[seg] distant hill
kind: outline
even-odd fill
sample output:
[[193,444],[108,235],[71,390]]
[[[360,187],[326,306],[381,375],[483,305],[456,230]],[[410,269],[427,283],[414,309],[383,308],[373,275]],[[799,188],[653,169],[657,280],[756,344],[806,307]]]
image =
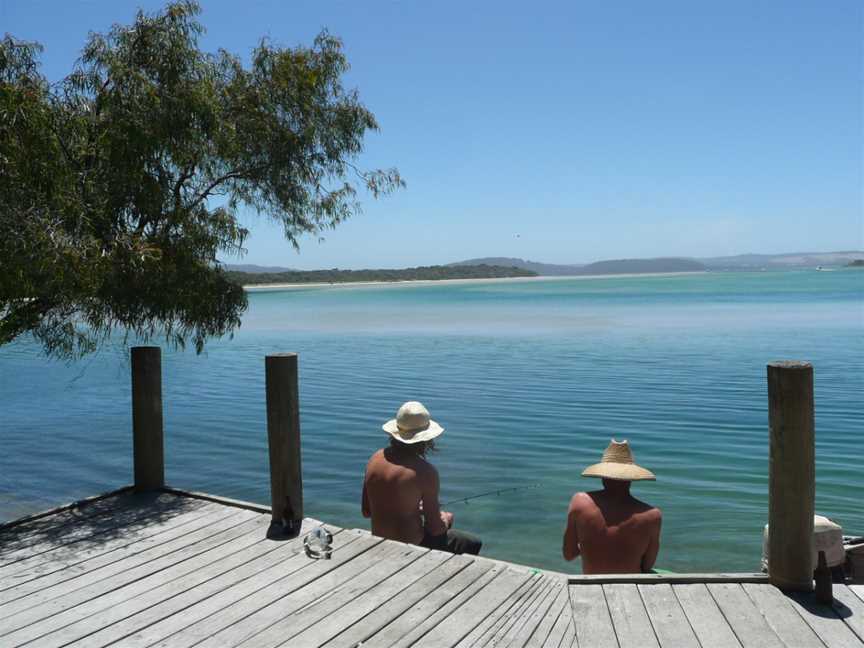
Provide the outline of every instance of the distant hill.
[[707,258],[699,259],[710,269],[719,270],[723,269],[734,270],[772,268],[813,267],[821,265],[845,265],[858,258],[864,257],[864,251],[839,251],[837,252],[813,252],[774,254],[770,255],[760,254],[747,254],[732,256]]
[[588,264],[550,264],[523,260],[516,258],[488,257],[479,259],[466,260],[453,265],[470,265],[482,263],[492,263],[517,267],[532,271],[542,276],[572,276],[614,274],[679,272],[702,271],[706,270],[706,266],[692,259],[672,258],[638,259],[607,260]]
[[223,266],[225,270],[231,272],[254,273],[272,273],[291,272],[295,269],[275,266],[264,266],[252,264],[224,264]]
[[398,269],[342,270],[337,269],[310,271],[295,271],[276,273],[260,273],[228,272],[228,278],[240,285],[319,283],[386,282],[429,280],[521,277],[537,276],[537,273],[520,268],[496,266],[482,264],[462,266],[432,266]]
[[698,261],[692,259],[674,258],[655,258],[653,259],[628,259],[600,261],[581,267],[576,274],[583,275],[630,274],[653,273],[689,272],[706,271],[706,266]]
[[474,259],[448,264],[450,266],[463,266],[486,265],[510,267],[515,267],[530,271],[543,276],[563,276],[577,274],[582,265],[575,264],[569,265],[550,264],[526,260],[519,258],[495,257],[488,257]]
[[488,257],[463,261],[450,265],[470,265],[482,263],[492,263],[529,269],[542,276],[570,276],[585,275],[724,270],[778,269],[800,267],[804,268],[831,265],[837,266],[846,265],[857,259],[864,257],[864,251],[839,251],[837,252],[815,252],[772,254],[745,254],[733,256],[702,258],[669,258],[606,260],[588,264],[551,264],[514,258],[498,257]]

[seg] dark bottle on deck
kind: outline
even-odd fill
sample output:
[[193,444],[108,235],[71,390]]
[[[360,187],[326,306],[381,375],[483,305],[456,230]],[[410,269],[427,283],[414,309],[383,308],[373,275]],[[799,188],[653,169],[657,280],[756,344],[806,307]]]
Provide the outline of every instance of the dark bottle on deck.
[[817,601],[824,604],[829,604],[833,603],[832,577],[831,571],[827,566],[826,556],[824,551],[819,551],[818,556],[818,564],[814,573],[815,583],[815,596]]

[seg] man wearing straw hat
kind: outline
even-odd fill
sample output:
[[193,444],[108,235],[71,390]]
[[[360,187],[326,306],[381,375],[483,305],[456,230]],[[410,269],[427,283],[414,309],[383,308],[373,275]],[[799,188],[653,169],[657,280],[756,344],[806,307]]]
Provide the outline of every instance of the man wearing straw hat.
[[636,464],[627,441],[618,442],[613,439],[603,454],[601,461],[583,470],[582,476],[602,478],[603,490],[576,493],[571,499],[563,543],[563,557],[569,561],[581,555],[584,574],[639,573],[651,571],[658,553],[662,511],[630,496],[630,486],[632,481],[655,480],[654,474]]
[[440,509],[438,471],[426,459],[426,454],[434,450],[434,439],[443,434],[444,428],[430,418],[428,411],[420,402],[411,401],[403,404],[398,411],[396,418],[386,422],[382,427],[391,437],[389,446],[377,451],[367,463],[362,496],[362,515],[372,520],[372,533],[382,537],[459,554],[478,554],[483,543],[472,534],[452,529],[453,515]]

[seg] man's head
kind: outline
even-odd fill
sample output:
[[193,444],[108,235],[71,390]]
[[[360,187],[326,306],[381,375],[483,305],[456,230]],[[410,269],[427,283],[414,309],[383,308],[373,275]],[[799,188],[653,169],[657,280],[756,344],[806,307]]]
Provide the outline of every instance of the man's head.
[[626,480],[622,480],[603,478],[602,481],[603,486],[606,491],[613,494],[629,494],[632,481]]
[[402,456],[414,456],[424,458],[429,454],[436,450],[434,439],[415,443],[404,443],[393,437],[390,441],[390,448]]

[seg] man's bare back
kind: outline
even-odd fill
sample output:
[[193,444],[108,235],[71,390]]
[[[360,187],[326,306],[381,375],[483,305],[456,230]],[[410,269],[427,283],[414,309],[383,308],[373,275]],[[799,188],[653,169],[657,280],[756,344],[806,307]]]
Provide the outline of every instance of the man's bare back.
[[362,514],[372,520],[371,529],[373,534],[386,538],[419,545],[425,534],[436,536],[446,533],[448,526],[452,524],[452,516],[447,514],[442,517],[438,496],[439,490],[439,477],[436,469],[423,458],[406,452],[402,453],[391,446],[378,451],[371,457],[367,465],[362,498]]
[[629,492],[630,482],[604,479],[604,490],[576,493],[570,503],[563,545],[563,557],[569,561],[581,555],[584,574],[619,573],[639,573],[649,571],[653,566],[659,550],[659,540],[662,516],[660,510],[632,497]]

